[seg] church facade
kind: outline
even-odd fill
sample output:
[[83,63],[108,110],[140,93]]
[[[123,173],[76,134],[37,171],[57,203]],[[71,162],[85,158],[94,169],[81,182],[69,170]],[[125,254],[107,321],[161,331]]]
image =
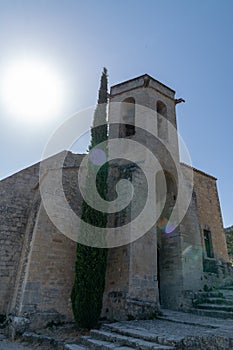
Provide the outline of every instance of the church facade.
[[[175,99],[175,91],[146,74],[111,87],[110,96],[109,119],[109,130],[110,140],[118,139],[120,147],[125,144],[123,140],[130,140],[122,150],[127,161],[112,162],[109,176],[113,191],[122,174],[126,174],[139,194],[132,197],[135,210],[130,207],[123,214],[119,212],[110,219],[114,221],[110,227],[122,227],[127,224],[129,237],[134,236],[137,228],[134,223],[139,212],[146,204],[145,192],[155,192],[151,213],[160,212],[154,225],[148,228],[140,235],[126,244],[109,248],[102,316],[114,320],[151,317],[159,311],[161,306],[178,310],[188,310],[190,299],[186,296],[207,286],[223,284],[229,272],[229,262],[215,177],[180,162],[176,117],[176,106],[181,100]],[[73,283],[76,251],[76,242],[69,238],[69,233],[61,233],[49,216],[41,198],[41,185],[50,177],[55,180],[60,170],[60,156],[65,159],[62,166],[62,178],[64,193],[73,211],[78,215],[81,209],[82,197],[78,187],[78,174],[84,155],[67,152],[56,155],[50,159],[48,170],[41,181],[39,177],[40,163],[33,165],[1,181],[0,226],[1,253],[0,258],[0,314],[26,317],[30,319],[32,329],[50,320],[73,320],[70,295]],[[148,184],[149,189],[144,186],[145,179],[139,168],[146,164],[154,185]],[[189,190],[190,196],[187,207],[183,206],[186,199],[180,195],[182,183]],[[152,153],[160,165],[156,169],[152,167],[150,159]],[[142,151],[135,152],[136,142],[143,144]],[[134,155],[133,167],[128,160]],[[109,153],[114,156],[115,152],[110,146]],[[57,192],[50,195],[60,196]]]

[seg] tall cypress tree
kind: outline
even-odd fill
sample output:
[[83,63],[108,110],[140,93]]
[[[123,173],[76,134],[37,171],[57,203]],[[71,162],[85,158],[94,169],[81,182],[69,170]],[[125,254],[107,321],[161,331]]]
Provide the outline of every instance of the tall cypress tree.
[[[71,294],[71,298],[74,317],[79,326],[89,329],[97,325],[101,313],[102,305],[102,301],[105,283],[105,277],[107,261],[107,249],[103,248],[96,248],[77,243],[77,252],[75,270],[75,279]],[[108,98],[107,86],[108,88],[107,71],[105,67],[102,73],[98,98],[98,103],[94,114],[93,125],[91,131],[91,140],[89,148],[89,152],[100,143],[107,140],[108,136],[107,120],[107,113],[106,109]],[[107,224],[107,214],[98,211],[90,207],[84,200],[82,207],[82,220],[90,224],[94,226],[105,228]],[[105,163],[99,171],[96,181],[96,187],[102,197],[107,200],[107,187],[108,167]],[[95,165],[89,161],[88,166],[88,173],[91,174]],[[85,238],[85,224],[80,226],[80,234]],[[87,180],[87,186],[89,186],[88,179]]]

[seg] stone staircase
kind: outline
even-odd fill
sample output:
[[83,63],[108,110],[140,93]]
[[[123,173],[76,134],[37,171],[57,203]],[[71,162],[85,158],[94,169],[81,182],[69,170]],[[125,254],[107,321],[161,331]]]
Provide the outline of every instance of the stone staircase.
[[198,292],[193,300],[193,308],[189,311],[200,316],[204,316],[222,318],[226,319],[228,318],[233,319],[233,286],[229,287],[225,287],[224,289],[220,289],[215,291],[202,292]]
[[[123,350],[131,350],[135,349],[140,350],[160,350],[202,350],[211,349],[228,350],[233,349],[233,336],[232,332],[233,326],[233,319],[224,319],[209,317],[205,317],[185,312],[162,309],[162,315],[155,319],[151,320],[143,320],[125,321],[108,324],[103,324],[100,330],[92,330],[88,336],[74,336],[73,331],[68,336],[63,332],[69,328],[65,327],[63,330],[57,329],[55,338],[40,333],[31,333],[27,332],[22,335],[21,340],[31,347],[32,343],[36,346],[43,345],[43,349],[72,350],[110,349]],[[224,299],[222,295],[210,293],[212,294],[200,294],[210,299],[214,299],[217,305],[223,305],[215,300],[218,299]],[[231,296],[232,291],[227,290],[226,295]],[[73,330],[73,326],[69,329]]]
[[65,346],[65,350],[85,350],[90,349],[103,350],[107,349],[126,350],[138,349],[143,350],[175,350],[177,341],[174,339],[161,336],[161,337],[156,336],[148,331],[135,329],[133,327],[132,329],[119,327],[115,324],[104,325],[104,327],[100,330],[92,330],[90,336],[84,336],[80,338],[80,344],[68,344]]
[[[190,311],[193,315],[182,313],[163,310],[164,315],[159,317],[160,322],[169,321],[170,325],[176,324],[175,331],[173,327],[169,332],[165,331],[161,325],[155,328],[151,331],[135,327],[133,323],[126,326],[120,323],[106,324],[99,330],[92,330],[89,336],[82,336],[78,344],[66,344],[64,350],[89,350],[93,349],[98,350],[112,349],[121,350],[131,350],[135,349],[142,350],[162,350],[199,349],[205,349],[209,339],[211,329],[215,333],[218,326],[221,322],[231,322],[231,320],[218,322],[219,318],[226,319],[233,319],[233,286],[213,291],[197,292],[193,301],[193,307]],[[183,333],[188,325],[194,325],[193,332],[191,330],[191,336]],[[203,337],[199,335],[201,329],[203,329],[207,326],[207,334]],[[198,316],[216,317],[211,324],[209,317],[204,323],[202,320],[207,318]],[[232,347],[220,346],[219,349],[231,349]],[[222,337],[216,340],[211,336],[214,343],[220,341]],[[177,329],[181,329],[182,336],[178,334]],[[199,331],[194,329],[200,325]],[[232,323],[230,328],[232,331]],[[233,337],[232,339],[232,345],[233,347]]]

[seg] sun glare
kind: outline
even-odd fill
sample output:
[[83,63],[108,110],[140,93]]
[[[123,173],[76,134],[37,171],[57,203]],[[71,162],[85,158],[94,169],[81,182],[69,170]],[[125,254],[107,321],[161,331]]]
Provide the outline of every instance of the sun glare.
[[54,118],[61,109],[63,103],[64,95],[61,81],[52,67],[43,62],[35,60],[26,60],[24,59],[8,65],[3,74],[0,91],[2,100],[7,112],[23,121],[30,122],[39,122]]

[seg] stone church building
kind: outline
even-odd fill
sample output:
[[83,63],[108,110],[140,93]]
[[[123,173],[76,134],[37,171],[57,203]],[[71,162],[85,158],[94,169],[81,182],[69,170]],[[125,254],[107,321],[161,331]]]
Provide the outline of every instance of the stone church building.
[[[178,310],[187,310],[190,306],[188,296],[194,291],[198,291],[206,285],[220,285],[227,274],[229,262],[215,177],[180,162],[179,150],[177,134],[172,132],[168,125],[172,125],[172,130],[176,130],[176,106],[182,99],[175,99],[175,91],[146,74],[111,87],[110,102],[127,102],[125,110],[119,112],[119,122],[110,128],[110,137],[141,140],[145,147],[155,154],[161,166],[160,172],[154,174],[156,198],[161,196],[159,177],[165,178],[167,191],[161,213],[155,225],[139,238],[125,245],[109,248],[105,290],[103,300],[102,317],[117,320],[153,316],[161,306]],[[73,283],[76,251],[76,242],[59,231],[48,215],[41,200],[39,174],[40,163],[37,163],[5,179],[0,182],[0,250],[0,314],[29,317],[34,328],[46,321],[59,319],[68,321],[73,319],[71,307],[70,294]],[[78,187],[78,172],[84,155],[67,152],[62,168],[64,192],[72,208],[76,213],[80,211],[82,200]],[[193,173],[193,184],[189,204],[179,224],[167,232],[165,228],[179,197],[178,173],[182,173],[184,182],[189,172]],[[153,127],[157,140],[147,131],[143,130],[147,120],[146,112],[140,114],[139,122],[135,120],[138,106],[143,106],[154,119]],[[55,179],[59,168],[59,154],[52,158],[51,167],[45,175],[43,181],[50,176]],[[131,169],[131,181],[141,188],[135,171]],[[118,166],[113,164],[110,173],[114,182],[120,174],[113,171]],[[173,159],[166,149],[173,149]],[[110,103],[109,122],[113,114]],[[128,165],[120,164],[121,169],[125,169]],[[116,222],[123,218],[115,216]]]

